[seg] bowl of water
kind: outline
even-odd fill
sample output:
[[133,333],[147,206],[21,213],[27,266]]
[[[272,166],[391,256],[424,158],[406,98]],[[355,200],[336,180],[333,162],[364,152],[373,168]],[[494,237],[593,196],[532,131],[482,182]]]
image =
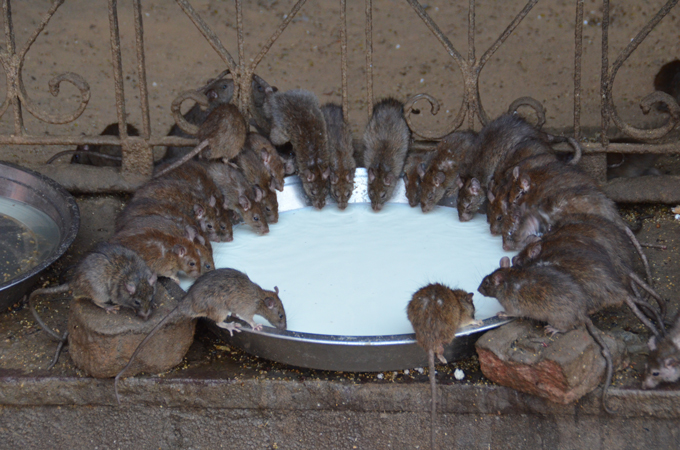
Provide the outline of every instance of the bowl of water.
[[79,210],[74,198],[60,185],[53,180],[41,174],[7,162],[0,162],[0,312],[21,299],[36,282],[38,274],[54,262],[69,248],[76,236],[80,222]]
[[[298,177],[287,177],[283,192],[277,193],[280,214],[279,223],[270,226],[270,233],[260,237],[244,224],[234,227],[234,241],[227,243],[212,243],[215,267],[231,267],[244,272],[255,282],[265,289],[273,290],[277,286],[287,314],[288,330],[277,330],[255,315],[255,321],[264,325],[263,331],[255,331],[246,326],[232,337],[223,329],[214,329],[232,344],[260,357],[296,366],[316,369],[366,372],[404,369],[427,365],[427,355],[416,344],[413,330],[406,316],[406,305],[415,291],[429,283],[438,282],[473,293],[477,319],[483,321],[481,325],[460,329],[452,343],[445,347],[445,357],[449,360],[462,359],[474,353],[474,342],[485,331],[507,322],[495,315],[503,309],[495,299],[482,296],[476,291],[483,277],[497,268],[502,255],[512,257],[514,253],[503,251],[501,237],[491,235],[484,215],[479,215],[469,222],[460,223],[453,198],[444,198],[434,210],[425,214],[418,208],[409,208],[402,179],[393,197],[379,213],[372,212],[367,192],[367,171],[360,167],[356,173],[354,190],[348,207],[342,212],[328,197],[326,207],[319,211],[311,207]],[[187,291],[192,281],[184,278],[180,286]]]

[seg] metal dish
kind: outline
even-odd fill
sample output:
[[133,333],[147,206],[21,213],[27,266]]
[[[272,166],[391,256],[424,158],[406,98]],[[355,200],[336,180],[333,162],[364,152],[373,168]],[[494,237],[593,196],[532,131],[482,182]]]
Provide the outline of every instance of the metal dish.
[[[344,336],[326,335],[280,330],[265,326],[261,332],[254,331],[246,326],[232,337],[223,329],[213,326],[214,331],[232,344],[256,356],[300,367],[324,370],[367,372],[408,369],[427,365],[427,355],[416,343],[414,334],[378,336]],[[461,330],[451,344],[445,347],[445,357],[450,361],[466,358],[474,352],[474,344],[479,336],[484,332],[508,322],[509,320],[492,317],[483,321],[481,326]],[[283,192],[278,193],[279,211],[284,212],[312,205],[305,195],[299,177],[287,177]],[[355,187],[349,203],[368,203],[367,184],[367,173],[365,169],[360,168],[356,170]],[[403,182],[400,180],[391,203],[408,203]],[[445,198],[439,203],[443,206],[455,206],[455,198]],[[329,196],[326,203],[334,203]]]
[[0,162],[0,197],[27,204],[46,214],[55,223],[59,230],[59,242],[51,252],[34,266],[19,275],[0,284],[0,309],[4,310],[21,299],[37,280],[37,275],[59,258],[69,247],[75,238],[79,228],[80,218],[79,211],[74,198],[60,185],[53,180],[41,174],[7,162]]

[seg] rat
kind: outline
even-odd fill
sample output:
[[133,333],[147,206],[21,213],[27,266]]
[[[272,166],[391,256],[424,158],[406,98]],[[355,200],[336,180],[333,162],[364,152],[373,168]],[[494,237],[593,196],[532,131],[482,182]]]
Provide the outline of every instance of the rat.
[[[113,145],[103,144],[99,145],[91,144],[84,144],[76,147],[76,150],[68,150],[60,152],[51,157],[47,162],[48,165],[62,156],[69,154],[73,155],[71,159],[71,164],[82,164],[98,166],[109,166],[120,167],[122,164],[122,150],[120,145]],[[109,125],[99,134],[103,136],[120,136],[119,125],[117,122]],[[139,130],[129,122],[126,126],[128,136],[140,136]]]
[[224,200],[223,208],[237,212],[250,227],[258,234],[262,235],[268,233],[269,229],[265,214],[263,213],[260,202],[264,196],[264,190],[257,186],[253,186],[247,181],[243,172],[240,168],[232,163],[225,164],[221,163],[211,163],[208,167],[209,174],[223,194]]
[[407,155],[403,170],[403,176],[406,196],[411,207],[415,207],[419,205],[421,200],[422,185],[422,179],[421,174],[424,174],[429,166],[430,162],[434,156],[435,152],[430,150],[424,151],[418,151],[410,150]]
[[[197,279],[203,271],[201,258],[196,248],[195,242],[187,237],[173,235],[154,229],[141,229],[115,233],[110,242],[124,246],[138,253],[140,257],[144,260],[151,270],[161,276],[167,277],[179,284],[178,274],[182,270],[189,278]],[[214,268],[214,262],[210,265]]]
[[411,138],[411,133],[403,115],[403,103],[393,98],[387,98],[375,104],[373,108],[373,113],[366,127],[363,138],[364,146],[364,164],[368,171],[368,193],[373,210],[377,212],[381,210],[386,202],[392,197],[398,180],[402,173]]
[[155,201],[160,205],[167,205],[179,209],[184,215],[192,217],[199,221],[201,230],[209,235],[210,239],[221,241],[229,239],[228,227],[224,213],[219,208],[216,197],[212,195],[208,196],[200,190],[200,184],[181,180],[170,179],[164,177],[150,180],[136,191],[130,203],[135,203],[142,199],[149,199]]
[[[242,153],[246,151],[251,151],[258,154],[264,166],[267,170],[270,176],[270,181],[268,186],[261,186],[273,192],[278,191],[283,191],[285,175],[294,173],[294,166],[289,173],[284,160],[278,153],[270,141],[265,137],[256,133],[248,133]],[[242,168],[245,172],[246,168]]]
[[428,353],[429,375],[431,390],[431,446],[435,447],[436,402],[437,398],[435,370],[435,355],[444,364],[448,363],[444,356],[444,346],[450,343],[454,339],[457,330],[467,325],[482,323],[474,320],[475,307],[472,300],[473,294],[459,289],[453,290],[441,283],[434,283],[421,288],[414,293],[407,307],[407,316],[413,327],[418,345]]
[[606,362],[607,371],[602,396],[603,407],[608,413],[612,413],[606,403],[606,396],[613,374],[613,364],[611,354],[608,347],[588,316],[590,299],[578,281],[570,274],[556,265],[544,264],[535,264],[524,267],[511,267],[509,257],[503,257],[500,262],[501,267],[483,279],[478,290],[484,296],[496,298],[503,307],[507,315],[528,318],[549,323],[545,330],[551,333],[566,332],[583,325],[601,349]]
[[330,157],[330,195],[337,203],[338,209],[345,210],[354,189],[354,178],[356,166],[353,143],[352,134],[349,124],[344,121],[342,106],[332,103],[328,103],[320,107],[326,124],[328,136],[328,145]]
[[214,268],[212,248],[210,241],[205,239],[200,233],[197,228],[191,225],[183,225],[176,222],[172,219],[158,215],[145,215],[134,218],[127,222],[123,228],[117,231],[118,234],[127,236],[137,234],[146,229],[156,230],[173,236],[184,237],[193,242],[199,255],[201,263],[201,271],[208,271]]
[[435,154],[425,172],[424,166],[419,168],[418,172],[422,180],[420,201],[422,212],[430,212],[438,202],[446,195],[455,196],[462,184],[459,174],[460,165],[466,158],[468,153],[474,151],[477,139],[477,133],[470,131],[462,131],[449,134],[438,144]]
[[229,268],[221,268],[202,275],[190,288],[185,296],[174,309],[155,326],[136,348],[128,363],[116,376],[114,384],[117,399],[120,404],[117,388],[118,380],[131,365],[138,353],[160,328],[172,320],[189,320],[201,317],[207,318],[215,322],[218,327],[228,330],[233,337],[233,331],[240,332],[241,325],[236,322],[225,322],[228,316],[236,317],[248,323],[252,329],[257,331],[261,330],[263,326],[254,322],[254,314],[260,315],[276,328],[283,330],[287,327],[286,316],[283,304],[278,296],[279,292],[278,287],[274,287],[274,291],[264,290],[257,284],[251,281],[245,273]]
[[30,295],[28,301],[33,316],[44,331],[61,343],[50,368],[56,363],[61,347],[67,340],[68,332],[60,336],[44,323],[36,311],[34,301],[38,295],[65,293],[71,290],[73,299],[88,299],[108,313],[118,311],[121,307],[132,309],[142,320],[147,320],[151,315],[156,287],[157,277],[138,254],[120,245],[102,242],[86,255],[76,267],[70,281],[59,286],[34,290]]
[[[270,154],[264,150],[258,151],[248,144],[251,135],[256,136],[260,136],[255,134],[250,134],[245,147],[235,160],[236,165],[240,168],[248,182],[253,186],[258,186],[261,190],[263,195],[260,201],[263,210],[268,224],[272,224],[278,222],[278,202],[275,189],[273,185],[273,178],[270,171],[266,166],[264,160],[270,161]],[[283,164],[281,161],[281,168],[283,171]]]
[[657,343],[657,336],[652,336],[647,344],[651,352],[648,357],[644,379],[642,385],[642,389],[650,389],[655,388],[660,382],[674,382],[680,379],[680,314],[678,314],[674,320],[674,324],[667,335]]
[[331,171],[326,123],[317,98],[312,92],[300,89],[291,90],[284,92],[276,92],[268,87],[265,91],[266,97],[263,111],[271,123],[269,138],[272,144],[279,146],[290,142],[294,153],[297,170],[304,190],[315,208],[320,209],[324,207],[328,193],[328,180]]
[[241,150],[245,142],[247,127],[246,121],[236,106],[231,104],[222,104],[215,107],[208,115],[205,120],[199,127],[197,136],[200,142],[193,150],[154,174],[155,178],[160,177],[184,164],[195,156],[200,155],[203,159],[228,161],[236,156]]

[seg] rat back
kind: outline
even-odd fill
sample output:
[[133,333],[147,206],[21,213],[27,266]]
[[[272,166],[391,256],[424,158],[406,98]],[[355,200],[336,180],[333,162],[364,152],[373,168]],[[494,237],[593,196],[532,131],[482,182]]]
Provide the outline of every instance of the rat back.
[[328,144],[330,160],[331,173],[329,178],[331,195],[336,201],[340,209],[344,209],[347,205],[354,188],[354,177],[356,166],[352,138],[352,134],[349,125],[344,120],[342,109],[338,104],[328,103],[321,108],[326,123],[328,134]]

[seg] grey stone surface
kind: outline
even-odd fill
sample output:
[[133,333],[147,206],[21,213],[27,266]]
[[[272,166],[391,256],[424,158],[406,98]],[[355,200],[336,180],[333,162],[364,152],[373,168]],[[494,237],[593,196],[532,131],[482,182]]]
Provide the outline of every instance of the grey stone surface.
[[[541,327],[530,321],[518,320],[488,332],[479,338],[476,345],[482,371],[487,378],[498,384],[564,404],[573,402],[597,387],[605,373],[606,363],[599,346],[583,327],[564,333],[547,336]],[[604,339],[612,355],[615,369],[620,366],[626,354],[624,342],[604,334]]]

